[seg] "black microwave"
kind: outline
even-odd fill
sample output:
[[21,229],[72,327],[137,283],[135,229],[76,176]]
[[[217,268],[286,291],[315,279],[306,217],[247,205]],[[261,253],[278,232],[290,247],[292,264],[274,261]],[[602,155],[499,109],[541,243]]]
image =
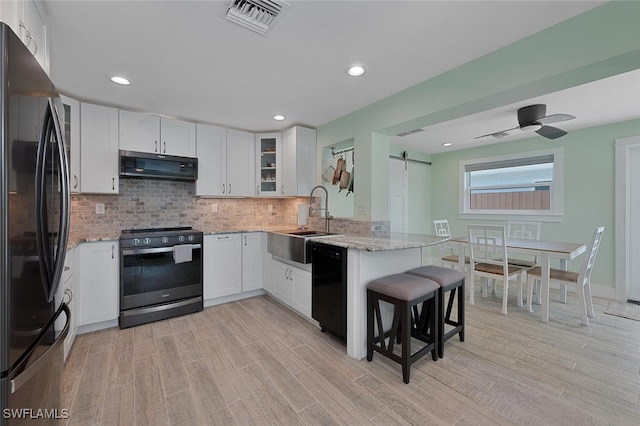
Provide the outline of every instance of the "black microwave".
[[167,155],[120,150],[120,177],[146,178],[188,181],[195,181],[197,177],[198,162],[197,158],[173,156]]

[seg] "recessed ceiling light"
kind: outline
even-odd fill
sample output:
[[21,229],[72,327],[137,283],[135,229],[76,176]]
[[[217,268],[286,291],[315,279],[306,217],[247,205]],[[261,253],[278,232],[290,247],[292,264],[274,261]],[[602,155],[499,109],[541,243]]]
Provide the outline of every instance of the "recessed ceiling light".
[[447,143],[443,143],[443,146],[448,147],[453,145],[452,143],[448,142]]
[[114,76],[110,77],[110,79],[112,82],[120,85],[129,85],[132,83],[127,79],[126,78],[119,76]]
[[364,67],[357,65],[349,68],[347,72],[350,76],[357,77],[362,75],[366,72],[365,71]]
[[276,115],[272,118],[277,121],[281,121],[285,120],[285,117],[281,115]]

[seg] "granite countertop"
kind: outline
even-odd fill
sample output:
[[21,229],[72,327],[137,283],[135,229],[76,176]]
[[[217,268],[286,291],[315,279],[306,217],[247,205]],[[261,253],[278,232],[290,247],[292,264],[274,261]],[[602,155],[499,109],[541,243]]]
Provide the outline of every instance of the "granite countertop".
[[312,240],[335,246],[365,251],[383,251],[425,247],[436,245],[446,240],[441,237],[430,235],[395,233],[391,233],[391,236],[369,237],[362,237],[343,235],[339,235],[324,237],[311,238]]
[[[383,251],[425,247],[437,245],[445,240],[441,237],[431,235],[415,234],[392,233],[388,236],[367,237],[344,235],[336,235],[316,237],[311,237],[310,240],[321,242],[335,246],[364,251]],[[293,226],[265,227],[257,226],[242,228],[208,229],[202,231],[204,235],[213,235],[233,233],[262,232],[269,232],[288,231],[297,228]],[[68,247],[73,248],[82,243],[86,242],[109,241],[118,241],[119,235],[117,236],[105,236],[93,238],[87,238],[69,239]]]

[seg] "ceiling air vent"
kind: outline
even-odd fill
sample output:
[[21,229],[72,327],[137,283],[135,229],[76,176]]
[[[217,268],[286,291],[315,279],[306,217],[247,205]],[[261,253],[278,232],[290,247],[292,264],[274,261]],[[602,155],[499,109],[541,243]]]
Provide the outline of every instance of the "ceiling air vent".
[[225,16],[227,20],[251,30],[262,35],[266,35],[273,27],[278,19],[290,5],[286,2],[281,0],[232,0],[229,4]]
[[411,130],[400,133],[395,135],[395,136],[402,137],[410,135],[416,133],[424,131],[424,129],[420,128],[412,130]]

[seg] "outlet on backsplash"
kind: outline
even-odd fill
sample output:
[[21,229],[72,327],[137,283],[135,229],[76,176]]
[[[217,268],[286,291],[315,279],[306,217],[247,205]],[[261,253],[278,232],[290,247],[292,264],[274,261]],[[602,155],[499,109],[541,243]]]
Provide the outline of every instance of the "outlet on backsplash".
[[269,213],[273,213],[274,211],[273,206],[274,205],[270,204],[268,206],[268,211]]
[[218,211],[218,205],[216,204],[211,204],[211,212],[213,213],[217,213]]
[[95,208],[96,214],[101,214],[99,215],[105,214],[105,204],[103,203],[96,203]]

